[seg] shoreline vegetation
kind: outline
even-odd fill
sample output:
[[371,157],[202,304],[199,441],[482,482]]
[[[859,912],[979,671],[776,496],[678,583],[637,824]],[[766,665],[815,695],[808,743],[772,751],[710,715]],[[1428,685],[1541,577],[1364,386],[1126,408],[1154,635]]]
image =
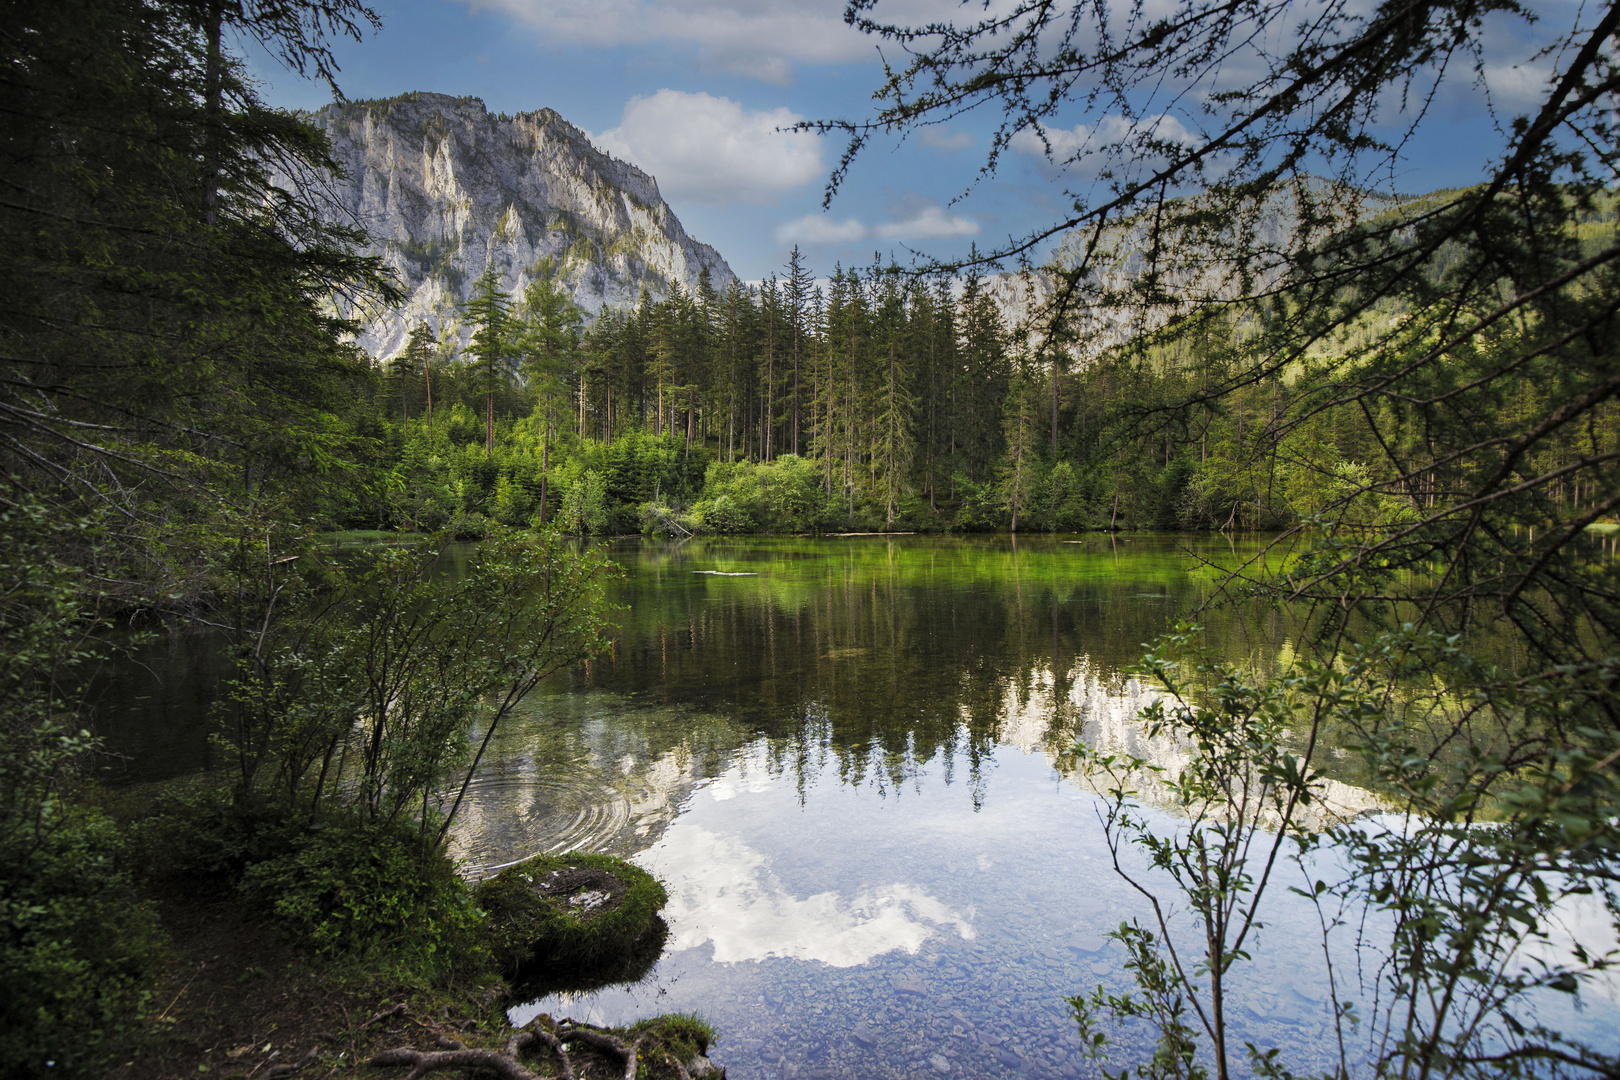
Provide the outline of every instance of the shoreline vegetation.
[[[1496,115],[1497,159],[1477,185],[1356,209],[1370,184],[1394,175],[1448,68],[1484,73],[1485,38],[1526,12],[1465,3],[1333,5],[1294,33],[1288,0],[1187,0],[1172,21],[1036,3],[959,27],[887,25],[861,0],[847,14],[860,31],[899,45],[868,119],[804,125],[851,139],[828,196],[866,145],[983,106],[1001,123],[984,175],[1016,137],[1036,138],[1063,175],[1110,178],[1022,242],[951,265],[835,267],[822,286],[799,251],[758,289],[699,281],[586,324],[544,259],[521,297],[502,289],[519,268],[490,266],[458,309],[383,365],[356,349],[354,313],[397,305],[402,291],[363,233],[322,214],[318,182],[340,170],[321,131],[264,103],[234,46],[256,47],[335,89],[334,45],[381,26],[359,1],[30,0],[12,9],[0,69],[0,814],[0,1071],[11,1077],[381,1075],[477,1066],[517,1080],[565,1044],[600,1073],[692,1076],[714,1032],[690,1016],[614,1033],[548,1020],[511,1033],[488,916],[445,852],[464,793],[499,722],[542,679],[605,650],[611,564],[576,536],[1262,530],[1313,539],[1300,557],[1234,569],[1228,586],[1311,615],[1285,672],[1224,663],[1184,624],[1141,661],[1166,697],[1139,719],[1189,747],[1186,768],[1165,780],[1187,824],[1155,834],[1130,785],[1148,762],[1074,750],[1106,792],[1108,842],[1151,856],[1140,912],[1113,931],[1141,994],[1070,998],[1087,1065],[1102,1067],[1114,1024],[1147,1025],[1157,1042],[1140,1076],[1229,1078],[1244,1053],[1228,1043],[1225,988],[1250,955],[1276,868],[1332,845],[1339,871],[1313,885],[1325,938],[1375,924],[1334,988],[1340,1076],[1616,1076],[1620,1058],[1539,1023],[1536,1002],[1587,988],[1620,960],[1602,936],[1523,958],[1522,941],[1563,942],[1559,906],[1585,899],[1620,913],[1620,565],[1582,549],[1585,531],[1620,514],[1620,285],[1615,203],[1618,6],[1579,7],[1544,40],[1551,81],[1529,76],[1524,116]],[[103,786],[89,686],[131,636],[201,626],[223,639],[217,774],[143,790]],[[1399,803],[1400,827],[1312,826],[1327,748],[1345,746]],[[1031,325],[1007,326],[984,273],[1052,245],[1053,294]],[[1169,138],[1141,104],[1168,84],[1197,135]],[[1381,127],[1398,92],[1432,76],[1405,134]],[[334,529],[433,537],[420,544],[321,544]],[[459,576],[434,571],[456,537],[480,539]],[[1133,332],[1105,348],[1093,312],[1116,313]],[[1257,1075],[1291,1076],[1276,1050],[1248,1048]],[[1047,139],[1091,108],[1095,138]],[[276,188],[275,175],[312,177],[308,191]]]

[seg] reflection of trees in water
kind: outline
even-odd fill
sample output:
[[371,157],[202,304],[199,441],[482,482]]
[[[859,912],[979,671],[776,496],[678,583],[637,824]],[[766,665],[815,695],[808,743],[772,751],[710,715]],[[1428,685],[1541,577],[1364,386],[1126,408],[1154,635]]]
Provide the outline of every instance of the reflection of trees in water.
[[[805,781],[831,763],[843,783],[891,788],[913,781],[923,763],[939,757],[950,780],[965,772],[968,784],[982,789],[984,760],[1003,742],[1062,758],[1080,732],[1076,679],[1085,682],[1084,700],[1127,691],[1120,669],[1138,660],[1144,644],[1205,598],[1205,581],[1169,541],[1140,544],[1142,554],[1082,553],[1057,545],[961,543],[932,539],[909,543],[761,542],[624,551],[632,571],[617,600],[628,605],[611,657],[593,664],[584,680],[591,687],[724,718],[739,727],[738,738],[767,737],[769,768]],[[1254,653],[1266,663],[1287,627],[1277,612],[1227,607],[1203,615],[1211,638],[1230,654]],[[694,573],[697,569],[758,570],[758,576],[719,578]]]

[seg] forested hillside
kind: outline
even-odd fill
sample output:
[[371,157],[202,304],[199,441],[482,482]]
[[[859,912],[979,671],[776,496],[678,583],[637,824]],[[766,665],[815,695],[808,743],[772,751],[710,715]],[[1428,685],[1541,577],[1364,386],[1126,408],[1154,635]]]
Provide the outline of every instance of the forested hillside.
[[[1079,364],[1061,342],[1035,352],[1023,327],[1009,326],[984,277],[918,279],[893,266],[837,267],[820,285],[796,251],[781,276],[754,288],[734,280],[721,292],[708,283],[586,320],[544,271],[524,297],[503,296],[492,278],[464,316],[483,329],[465,354],[439,344],[425,326],[379,376],[376,463],[401,501],[351,507],[347,524],[479,532],[482,520],[522,526],[544,519],[583,533],[923,530],[1264,529],[1288,526],[1313,516],[1362,475],[1384,437],[1421,456],[1424,434],[1414,427],[1376,432],[1367,418],[1338,412],[1313,420],[1256,455],[1263,433],[1300,398],[1311,365],[1343,356],[1402,320],[1410,307],[1393,299],[1373,307],[1335,341],[1191,411],[1167,408],[1227,382],[1267,323],[1275,304],[1254,300],[1142,334]],[[1613,201],[1585,213],[1579,240],[1592,249],[1613,239]],[[1437,193],[1384,212],[1420,216],[1444,195]],[[1454,246],[1432,261],[1436,281],[1461,254]],[[1573,507],[1594,494],[1573,484],[1557,491]],[[1578,432],[1540,456],[1577,453]]]

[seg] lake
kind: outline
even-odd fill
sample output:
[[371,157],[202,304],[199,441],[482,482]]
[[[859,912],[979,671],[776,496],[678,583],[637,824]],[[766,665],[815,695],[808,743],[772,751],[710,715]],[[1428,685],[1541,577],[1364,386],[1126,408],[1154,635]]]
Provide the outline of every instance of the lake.
[[[611,555],[627,569],[613,596],[624,607],[612,654],[535,695],[496,737],[458,829],[461,855],[481,874],[541,851],[596,850],[633,858],[668,884],[670,943],[652,974],[633,987],[543,998],[512,1010],[517,1022],[542,1012],[611,1024],[669,1011],[699,1012],[721,1031],[713,1056],[735,1078],[1079,1075],[1078,1038],[1064,998],[1100,985],[1128,989],[1120,952],[1102,934],[1143,909],[1138,897],[1112,870],[1098,817],[1100,801],[1073,769],[1071,749],[1080,736],[1163,758],[1176,749],[1145,743],[1134,717],[1153,691],[1122,674],[1152,639],[1209,596],[1218,578],[1199,559],[1228,563],[1258,546],[1170,537],[1000,538],[869,537],[614,543]],[[1282,1048],[1295,1067],[1327,1067],[1326,992],[1285,949],[1263,951],[1236,991],[1236,1035]],[[1289,620],[1276,610],[1223,607],[1203,617],[1220,651],[1268,663],[1288,642]],[[1271,919],[1264,940],[1314,941],[1314,912],[1298,904]],[[1120,1032],[1125,1050],[1145,1050],[1147,1033]]]
[[[1180,747],[1146,737],[1135,717],[1155,692],[1124,673],[1152,640],[1215,593],[1219,571],[1260,551],[1260,541],[1197,537],[890,537],[613,542],[608,551],[626,572],[610,591],[620,611],[611,654],[546,683],[499,730],[457,822],[456,852],[476,876],[543,851],[596,850],[634,859],[667,883],[670,942],[652,972],[637,985],[528,1001],[510,1010],[518,1023],[542,1012],[612,1025],[663,1012],[698,1012],[721,1033],[711,1055],[736,1080],[804,1078],[1071,1077],[1087,1073],[1065,998],[1102,987],[1131,990],[1120,949],[1102,935],[1125,919],[1150,916],[1140,896],[1114,872],[1098,814],[1103,803],[1073,767],[1078,739],[1176,766]],[[1228,1017],[1235,1041],[1279,1048],[1294,1071],[1321,1071],[1334,1065],[1320,930],[1314,908],[1286,892],[1288,874],[1269,895],[1264,927],[1231,986]],[[219,665],[205,641],[178,634],[152,647],[146,665],[165,674],[161,693],[138,666],[109,674],[104,696],[124,704],[104,731],[135,780],[209,767],[205,699]],[[1287,659],[1297,628],[1285,610],[1235,603],[1199,615],[1212,648],[1265,669]],[[1577,1011],[1558,995],[1543,1019],[1605,1047],[1617,1041],[1615,990],[1604,986]],[[1378,801],[1344,774],[1327,794],[1343,815],[1378,809]],[[1119,1030],[1115,1069],[1144,1060],[1151,1034]],[[1572,918],[1602,922],[1601,904]]]

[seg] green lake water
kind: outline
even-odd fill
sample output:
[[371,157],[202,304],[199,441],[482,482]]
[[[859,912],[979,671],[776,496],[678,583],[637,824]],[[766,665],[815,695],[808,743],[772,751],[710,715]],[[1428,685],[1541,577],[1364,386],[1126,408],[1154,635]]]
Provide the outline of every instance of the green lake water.
[[[625,607],[611,655],[536,695],[497,737],[458,830],[461,855],[480,873],[545,850],[594,849],[631,857],[668,883],[670,943],[655,970],[636,986],[545,998],[512,1010],[515,1021],[543,1012],[614,1024],[665,1011],[698,1011],[722,1032],[713,1056],[734,1078],[1078,1076],[1078,1040],[1063,998],[1100,984],[1127,990],[1119,953],[1101,934],[1142,909],[1135,895],[1111,870],[1091,789],[1073,773],[1069,752],[1079,737],[1170,760],[1176,748],[1147,744],[1134,718],[1152,692],[1121,673],[1177,617],[1207,600],[1218,578],[1199,559],[1228,563],[1258,546],[1169,537],[1017,538],[854,537],[615,544],[610,552],[627,570],[613,597]],[[1325,992],[1282,951],[1261,956],[1239,994],[1238,1034],[1284,1048],[1296,1064],[1326,1065]],[[1223,607],[1201,617],[1219,650],[1268,662],[1287,644],[1292,624],[1278,611]],[[1309,941],[1308,911],[1281,912],[1268,936]],[[1145,1033],[1121,1032],[1125,1048],[1146,1049]]]
[[[1175,766],[1179,747],[1146,739],[1135,716],[1154,691],[1122,673],[1154,638],[1211,597],[1220,577],[1205,564],[1231,565],[1258,552],[1259,542],[1187,537],[894,537],[614,542],[608,551],[626,570],[611,592],[621,610],[611,654],[542,686],[498,732],[457,823],[456,852],[477,875],[543,851],[600,850],[635,859],[668,884],[670,940],[655,969],[638,985],[529,1001],[511,1010],[517,1022],[541,1012],[612,1024],[669,1011],[699,1012],[721,1032],[711,1056],[736,1080],[849,1077],[1064,1077],[1085,1073],[1065,998],[1098,986],[1129,990],[1120,952],[1102,933],[1147,910],[1111,867],[1093,791],[1073,770],[1070,749],[1081,739]],[[1251,963],[1243,966],[1228,1007],[1237,1041],[1277,1047],[1296,1071],[1330,1068],[1329,1012],[1315,911],[1277,888]],[[167,776],[209,764],[197,699],[214,673],[207,648],[178,637],[156,647],[150,668],[169,673],[162,693],[127,672],[107,688],[128,705],[107,732],[133,777]],[[1286,656],[1297,628],[1284,610],[1224,604],[1198,616],[1216,650],[1267,666]],[[1604,996],[1592,1007],[1555,1018],[1572,1033],[1613,1042],[1615,1003]],[[1328,800],[1346,815],[1378,808],[1351,776],[1331,787]],[[1148,1033],[1122,1030],[1117,1067],[1143,1060]]]

